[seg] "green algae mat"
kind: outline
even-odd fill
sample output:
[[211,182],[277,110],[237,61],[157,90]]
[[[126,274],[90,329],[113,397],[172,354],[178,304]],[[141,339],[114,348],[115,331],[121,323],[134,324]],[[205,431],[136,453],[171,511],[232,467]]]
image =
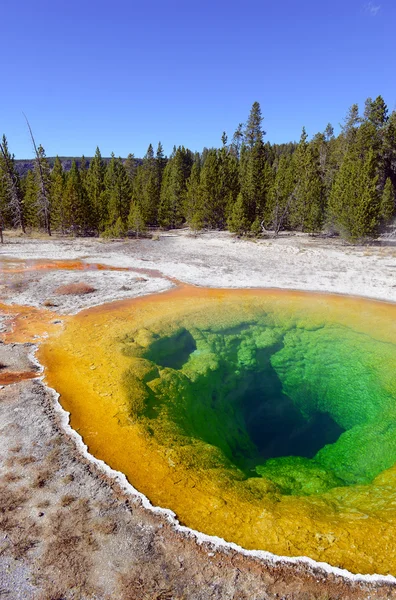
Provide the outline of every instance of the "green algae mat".
[[206,290],[186,286],[163,294],[97,307],[66,319],[65,329],[57,336],[52,335],[40,350],[40,360],[46,367],[46,381],[61,394],[61,403],[71,414],[71,424],[82,436],[92,454],[126,474],[131,483],[157,505],[174,510],[180,521],[191,528],[238,543],[245,548],[266,550],[279,555],[306,556],[360,573],[396,574],[396,305],[347,297],[266,290]]

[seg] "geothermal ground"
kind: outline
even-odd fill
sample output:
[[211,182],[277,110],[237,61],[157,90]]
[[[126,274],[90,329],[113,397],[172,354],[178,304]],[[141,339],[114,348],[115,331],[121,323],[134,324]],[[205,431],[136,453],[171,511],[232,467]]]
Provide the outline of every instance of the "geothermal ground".
[[396,245],[384,242],[374,246],[354,247],[344,245],[338,240],[291,235],[257,242],[239,240],[224,232],[192,236],[186,231],[161,233],[156,239],[113,241],[70,239],[39,240],[7,236],[0,250],[0,460],[0,597],[15,599],[59,600],[63,599],[200,600],[212,599],[259,600],[278,598],[298,600],[321,599],[396,598],[396,580],[352,577],[311,562],[274,560],[256,557],[177,529],[165,513],[151,511],[139,496],[129,493],[121,481],[90,460],[64,426],[64,415],[57,407],[54,395],[40,380],[40,368],[34,358],[35,346],[46,333],[62,328],[62,317],[102,303],[164,291],[179,282],[210,287],[269,287],[349,294],[396,302]]

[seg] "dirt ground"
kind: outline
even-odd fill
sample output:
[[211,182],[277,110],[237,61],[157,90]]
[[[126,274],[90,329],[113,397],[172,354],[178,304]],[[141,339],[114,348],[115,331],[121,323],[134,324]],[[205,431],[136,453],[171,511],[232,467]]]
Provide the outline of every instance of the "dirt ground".
[[[40,368],[33,356],[33,343],[11,343],[6,335],[15,323],[0,311],[0,332],[5,338],[0,344],[0,598],[31,600],[91,599],[172,600],[260,600],[273,599],[308,600],[396,598],[396,579],[350,577],[311,562],[292,562],[258,558],[241,552],[234,548],[199,539],[191,532],[178,530],[167,516],[145,507],[139,497],[127,491],[122,483],[84,455],[76,439],[69,435],[54,395],[40,380]],[[347,247],[337,240],[297,236],[251,242],[239,240],[226,233],[205,234],[195,237],[183,231],[160,235],[157,239],[104,242],[92,239],[38,240],[7,236],[0,253],[0,302],[9,305],[34,306],[52,311],[53,322],[62,326],[62,314],[72,314],[84,308],[117,299],[162,291],[182,280],[197,285],[224,287],[277,287],[354,294],[396,302],[396,247],[390,244],[366,247]],[[59,287],[84,284],[91,290],[83,294],[59,292]],[[69,268],[49,261],[83,261]],[[85,268],[86,264],[107,265],[109,269]]]

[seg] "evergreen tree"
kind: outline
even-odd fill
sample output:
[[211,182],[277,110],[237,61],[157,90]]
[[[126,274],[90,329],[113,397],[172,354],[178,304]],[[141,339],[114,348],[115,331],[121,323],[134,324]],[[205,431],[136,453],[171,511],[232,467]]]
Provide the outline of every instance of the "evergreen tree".
[[40,225],[38,214],[37,198],[38,196],[38,187],[35,175],[33,171],[29,170],[25,177],[21,182],[22,186],[23,199],[26,223],[27,226],[35,228]]
[[79,172],[80,176],[81,184],[84,190],[84,192],[88,197],[88,164],[86,159],[84,155],[81,158],[79,168]]
[[297,149],[293,158],[294,164],[295,186],[293,192],[293,202],[290,209],[290,222],[292,226],[306,232],[312,233],[320,230],[323,222],[323,204],[324,198],[322,181],[320,175],[319,164],[317,155],[308,143],[305,128],[303,128],[301,138]]
[[231,152],[238,160],[240,156],[240,152],[244,137],[243,130],[243,123],[240,123],[235,131],[232,139],[231,148]]
[[134,202],[138,203],[145,222],[153,226],[157,224],[158,220],[158,209],[160,201],[161,184],[162,176],[162,167],[164,159],[162,148],[160,144],[157,153],[157,158],[154,157],[154,152],[152,144],[150,144],[143,160],[142,165],[138,167],[134,181],[133,192],[132,197]]
[[341,139],[340,150],[341,154],[340,161],[342,161],[342,157],[347,151],[349,146],[354,143],[357,130],[362,120],[359,114],[359,108],[357,104],[353,104],[349,109],[347,114],[344,120],[344,123],[341,127]]
[[244,212],[251,225],[257,219],[261,221],[263,218],[268,195],[272,182],[272,171],[266,160],[266,155],[264,145],[262,141],[258,141],[253,148],[249,148],[243,144],[241,151],[241,155],[239,169],[240,189],[242,196],[244,207]]
[[249,217],[248,219],[246,205],[242,193],[240,192],[234,205],[231,212],[230,216],[228,220],[228,227],[231,232],[237,233],[242,235],[250,231],[251,225]]
[[268,162],[266,148],[263,142],[263,137],[265,133],[261,128],[262,118],[259,102],[255,102],[252,106],[244,133],[244,142],[241,147],[239,169],[239,175],[240,191],[242,195],[239,204],[239,209],[243,206],[244,219],[248,220],[251,227],[254,223],[254,229],[257,230],[257,226],[263,219],[267,200],[273,177],[271,168]]
[[99,148],[97,146],[95,155],[90,164],[87,176],[87,185],[88,195],[92,209],[91,221],[93,228],[99,231],[103,231],[107,224],[107,211],[106,198],[104,194],[104,178],[106,169],[103,161],[101,155]]
[[36,154],[35,164],[34,168],[38,192],[37,197],[38,214],[39,216],[40,222],[49,235],[51,235],[51,185],[50,166],[45,153],[44,147],[40,144],[37,148],[35,146]]
[[3,182],[3,193],[5,193],[5,200],[11,215],[12,215],[13,225],[21,228],[23,233],[25,233],[25,219],[23,201],[19,176],[15,169],[15,163],[14,156],[10,153],[6,136],[4,134],[0,146],[0,176]]
[[218,224],[222,229],[226,224],[226,222],[231,213],[239,192],[240,191],[239,178],[239,166],[237,158],[230,148],[224,145],[218,153],[219,187],[219,191],[224,207],[224,214],[221,223]]
[[395,191],[390,178],[388,177],[386,180],[381,199],[381,205],[380,212],[381,216],[385,223],[389,222],[393,218],[395,214]]
[[329,213],[330,217],[342,236],[354,242],[367,236],[374,235],[380,219],[381,205],[377,185],[378,178],[373,150],[369,151],[366,157],[362,162],[356,147],[352,146],[345,156],[332,188],[329,203]]
[[155,207],[155,224],[158,224],[158,211],[160,203],[162,182],[163,174],[165,167],[167,163],[167,159],[164,154],[163,147],[161,142],[159,142],[157,147],[156,156],[156,178],[155,182],[156,184]]
[[161,184],[161,182],[162,174],[167,162],[167,160],[164,154],[164,152],[163,147],[161,142],[158,142],[157,150],[156,153],[156,157],[157,167],[159,174],[159,178]]
[[382,151],[384,174],[384,179],[390,178],[394,189],[396,189],[396,111],[393,111],[389,117],[384,128],[382,146]]
[[293,168],[294,164],[292,158],[287,155],[283,155],[280,159],[273,184],[270,189],[268,202],[265,214],[265,225],[272,228],[277,236],[279,231],[290,226],[289,219],[289,214],[291,205],[293,198],[293,193],[295,185],[294,170]]
[[136,238],[146,231],[146,227],[144,218],[140,207],[137,202],[132,202],[131,205],[129,214],[128,219],[128,226],[129,230],[136,234]]
[[193,162],[193,156],[191,152],[183,147],[178,147],[172,154],[164,170],[163,179],[161,189],[161,196],[159,210],[159,224],[163,227],[168,227],[173,228],[178,227],[184,222],[184,211],[187,193],[187,181],[190,175]]
[[129,153],[126,160],[125,161],[124,166],[131,183],[132,185],[135,176],[137,167],[136,162],[136,158],[135,160],[134,154]]
[[251,109],[245,128],[244,135],[244,141],[246,146],[251,149],[259,143],[263,141],[263,137],[265,134],[261,127],[263,119],[259,102],[254,102]]
[[377,129],[383,127],[388,119],[388,109],[386,105],[382,96],[378,96],[374,102],[371,98],[366,99],[365,105],[364,118],[368,121]]
[[126,229],[131,200],[131,183],[125,168],[122,162],[121,158],[116,159],[113,153],[111,159],[107,168],[105,176],[104,183],[108,217],[107,227],[113,227],[119,219]]
[[187,189],[186,194],[186,199],[185,214],[187,223],[193,231],[197,231],[203,228],[204,224],[203,213],[200,192],[200,177],[201,167],[199,154],[197,153],[195,157],[190,176],[186,184]]
[[10,218],[7,200],[7,193],[6,186],[4,178],[0,172],[0,243],[3,243],[3,231],[11,220]]
[[221,162],[220,153],[216,150],[212,149],[208,153],[200,175],[200,185],[199,190],[201,215],[202,221],[208,228],[220,228],[224,227],[226,218],[226,211],[228,198],[226,188],[222,186],[222,179],[220,171],[221,167]]
[[80,174],[75,160],[73,160],[71,168],[67,176],[64,195],[64,210],[66,227],[71,230],[74,234],[83,233],[88,229],[89,220],[90,216],[84,191],[81,182]]
[[65,191],[65,173],[64,175],[62,164],[58,156],[57,155],[51,175],[51,195],[52,217],[53,228],[60,229],[64,234],[66,226],[65,201],[64,197]]

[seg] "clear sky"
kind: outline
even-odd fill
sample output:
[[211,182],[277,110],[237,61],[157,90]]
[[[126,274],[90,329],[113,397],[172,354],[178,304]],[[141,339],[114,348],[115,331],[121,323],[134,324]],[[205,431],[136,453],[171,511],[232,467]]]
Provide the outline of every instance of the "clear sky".
[[324,129],[329,121],[337,128],[351,104],[357,102],[362,109],[366,97],[382,95],[391,110],[396,109],[396,0],[271,0],[151,0],[35,0],[4,0],[0,11],[2,47],[1,58],[0,133],[6,133],[11,149],[18,159],[32,157],[32,149],[22,111],[27,114],[38,142],[43,145],[48,156],[93,155],[98,144],[104,157],[113,152],[124,157],[130,152],[143,157],[149,143],[162,142],[167,155],[174,145],[182,144],[194,150],[219,145],[223,129],[231,137],[239,122],[244,122],[254,101],[260,102],[268,141],[275,142],[298,141],[303,124],[310,136]]

